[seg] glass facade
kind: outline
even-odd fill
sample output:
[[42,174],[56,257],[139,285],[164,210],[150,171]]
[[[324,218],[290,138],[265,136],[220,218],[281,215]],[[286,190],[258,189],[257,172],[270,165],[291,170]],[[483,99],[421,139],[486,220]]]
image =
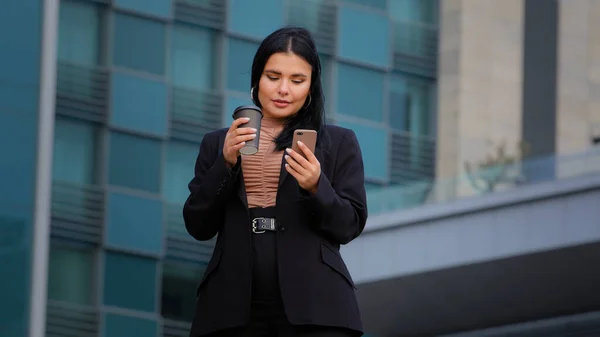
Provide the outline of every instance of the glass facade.
[[37,144],[39,92],[40,84],[41,26],[42,7],[39,0],[24,0],[7,3],[0,4],[0,32],[18,32],[0,34],[0,105],[0,152],[3,158],[0,162],[0,228],[0,268],[2,276],[0,280],[0,335],[22,337],[27,333],[29,318],[29,297],[31,282],[31,265],[33,241],[33,232],[36,178]]
[[[288,24],[305,26],[314,32],[323,63],[328,122],[354,129],[364,151],[368,188],[433,178],[436,80],[437,8],[436,0],[354,0],[342,1],[308,0],[303,1],[265,0],[250,2],[243,0],[61,0],[58,30],[56,95],[47,320],[47,335],[132,336],[187,336],[195,302],[195,289],[212,251],[212,242],[198,243],[187,234],[180,214],[202,135],[231,123],[231,111],[238,105],[250,103],[249,84],[251,61],[261,39],[274,29]],[[0,95],[3,108],[0,117],[0,133],[8,139],[0,145],[6,155],[0,167],[0,264],[11,277],[0,279],[0,335],[21,337],[27,334],[37,129],[40,64],[41,0],[22,0],[0,5],[0,27],[19,34],[0,36],[2,64],[14,65],[0,69]]]

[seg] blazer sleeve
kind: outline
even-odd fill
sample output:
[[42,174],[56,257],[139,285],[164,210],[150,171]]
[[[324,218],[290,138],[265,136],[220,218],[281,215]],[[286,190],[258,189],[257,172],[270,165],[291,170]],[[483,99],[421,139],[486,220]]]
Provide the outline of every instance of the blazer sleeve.
[[217,234],[221,227],[225,211],[225,200],[232,190],[240,171],[240,160],[231,170],[227,166],[220,145],[218,134],[208,134],[203,138],[195,165],[194,176],[188,185],[190,193],[183,207],[183,217],[186,229],[191,236],[200,241],[210,240]]
[[309,196],[307,191],[302,193],[312,207],[317,212],[316,216],[320,219],[317,223],[317,229],[324,233],[327,237],[339,244],[347,244],[360,235],[364,229],[368,215],[366,193],[364,183],[364,166],[360,146],[353,130],[348,130],[343,136],[334,159],[335,165],[332,183],[322,172],[319,180],[316,194]]

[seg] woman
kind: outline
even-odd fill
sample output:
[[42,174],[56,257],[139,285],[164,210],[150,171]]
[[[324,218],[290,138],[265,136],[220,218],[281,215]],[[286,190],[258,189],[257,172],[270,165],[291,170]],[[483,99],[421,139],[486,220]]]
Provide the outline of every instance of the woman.
[[[189,185],[190,195],[185,204],[183,213],[187,231],[198,240],[209,240],[218,234],[214,251],[197,292],[197,306],[190,336],[362,336],[362,324],[355,296],[355,286],[339,252],[340,245],[349,243],[362,233],[367,217],[366,194],[364,187],[364,169],[359,144],[353,131],[324,124],[324,101],[321,84],[321,67],[314,41],[307,30],[298,28],[283,28],[272,33],[259,46],[252,65],[251,90],[252,101],[264,111],[261,126],[259,152],[254,155],[241,157],[238,152],[247,140],[254,139],[256,131],[242,125],[246,120],[241,118],[234,121],[229,128],[207,134],[202,141],[195,168],[195,175]],[[297,128],[318,130],[317,146],[313,154],[304,144],[298,144],[306,159],[291,149],[293,133]],[[252,229],[252,222],[273,224],[269,230],[257,231]]]

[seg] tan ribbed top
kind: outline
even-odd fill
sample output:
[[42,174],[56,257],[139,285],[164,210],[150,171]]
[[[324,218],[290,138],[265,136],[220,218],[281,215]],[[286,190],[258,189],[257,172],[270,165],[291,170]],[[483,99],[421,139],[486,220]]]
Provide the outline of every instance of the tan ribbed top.
[[248,203],[248,208],[257,207],[266,207],[275,206],[281,168],[282,162],[283,151],[278,151],[274,152],[275,146],[274,141],[283,128],[283,121],[278,119],[268,118],[262,118],[260,134],[259,151],[253,155],[246,155],[242,157],[242,168]]

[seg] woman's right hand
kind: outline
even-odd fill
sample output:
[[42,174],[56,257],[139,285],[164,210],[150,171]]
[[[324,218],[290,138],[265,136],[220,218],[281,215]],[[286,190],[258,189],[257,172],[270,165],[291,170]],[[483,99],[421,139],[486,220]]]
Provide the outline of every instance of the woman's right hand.
[[224,142],[223,153],[224,158],[230,169],[237,164],[240,149],[245,145],[245,142],[255,138],[257,130],[253,128],[245,127],[238,127],[242,124],[249,122],[249,118],[242,117],[233,121],[228,131]]

